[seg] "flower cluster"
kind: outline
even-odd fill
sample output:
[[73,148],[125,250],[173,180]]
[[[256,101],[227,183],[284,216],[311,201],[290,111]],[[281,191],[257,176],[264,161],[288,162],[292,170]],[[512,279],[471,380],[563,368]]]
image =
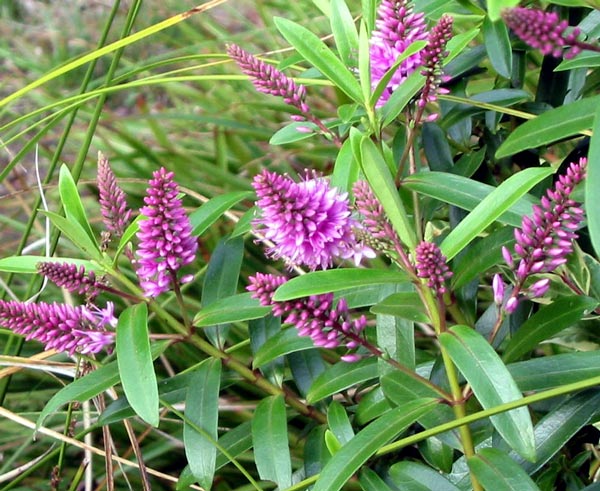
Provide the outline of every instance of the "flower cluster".
[[[414,13],[412,3],[407,0],[382,0],[377,12],[376,27],[372,34],[370,42],[371,83],[374,90],[386,73],[395,65],[396,61],[413,42],[427,39],[426,26],[423,13]],[[421,50],[402,61],[399,65],[377,103],[377,107],[383,106],[397,87],[423,63],[423,51]]]
[[71,263],[47,262],[39,262],[37,265],[38,272],[58,286],[66,289],[71,292],[93,296],[97,296],[98,288],[101,284],[96,277],[93,271],[87,271],[83,265],[79,266]]
[[442,296],[446,291],[445,281],[452,277],[453,274],[446,263],[446,259],[437,245],[430,242],[422,241],[415,249],[415,265],[418,277],[427,279],[427,286],[434,290],[438,296]]
[[115,176],[110,166],[107,158],[99,151],[98,158],[98,164],[97,181],[99,193],[99,201],[104,224],[108,231],[118,237],[122,236],[130,220],[131,211],[128,207],[123,190],[119,187]]
[[[437,24],[432,29],[428,38],[428,43],[426,47],[423,51],[423,64],[425,67],[421,73],[426,77],[426,81],[417,104],[421,110],[429,103],[436,102],[438,93],[447,93],[447,89],[441,89],[439,86],[442,80],[442,72],[441,68],[443,59],[447,55],[446,46],[452,35],[453,18],[447,15],[443,15]],[[436,119],[439,114],[436,113],[429,117],[430,121]]]
[[576,56],[582,49],[582,44],[577,39],[581,32],[577,27],[568,32],[569,27],[566,20],[561,21],[555,12],[545,12],[540,10],[518,7],[505,10],[502,15],[505,22],[523,41],[534,48],[539,49],[542,54],[557,57],[562,57],[564,49],[568,48],[564,55],[567,59]]
[[71,356],[76,352],[83,354],[97,353],[114,342],[114,332],[106,331],[106,326],[115,327],[117,321],[113,314],[113,303],[108,303],[105,309],[99,309],[93,310],[87,307],[55,303],[31,303],[0,300],[0,326],[9,329],[18,334],[26,336],[26,340],[34,339],[44,344],[46,350],[52,349],[68,352]]
[[[194,260],[197,249],[197,241],[191,234],[192,228],[181,201],[178,197],[179,187],[173,179],[173,173],[167,171],[164,167],[154,172],[144,201],[145,205],[139,212],[146,218],[139,222],[139,230],[137,234],[139,245],[136,252],[139,258],[137,262],[137,274],[140,279],[140,284],[146,295],[152,297],[156,296],[170,289],[177,280],[176,273],[182,267],[189,264]],[[179,280],[182,284],[192,277],[186,276]]]
[[[285,302],[273,302],[274,291],[286,281],[284,277],[258,273],[253,277],[249,277],[250,285],[246,288],[253,293],[253,298],[257,298],[263,306],[271,306],[274,315],[283,317],[283,323],[295,325],[300,336],[309,336],[317,347],[334,348],[342,345],[349,349],[353,349],[365,343],[361,334],[366,325],[366,319],[363,315],[357,319],[351,319],[346,301],[341,298],[334,307],[333,294],[322,294]],[[348,354],[341,357],[345,361],[349,362],[358,360],[357,354]]]
[[[573,250],[572,241],[578,237],[576,231],[583,219],[584,213],[579,204],[570,197],[574,187],[584,179],[587,159],[583,158],[577,163],[571,163],[568,168],[566,174],[560,176],[553,189],[549,189],[541,199],[540,205],[534,205],[532,217],[523,216],[521,228],[514,231],[516,242],[513,250],[520,259],[517,267],[508,248],[503,248],[503,255],[508,265],[515,270],[516,284],[505,306],[505,310],[510,313],[515,310],[521,297],[525,280],[532,274],[549,273],[567,262],[567,257]],[[549,288],[549,280],[544,278],[529,286],[525,293],[528,298],[541,297]]]
[[276,96],[282,97],[286,103],[296,108],[305,117],[296,117],[292,119],[303,120],[310,112],[310,107],[305,103],[306,93],[306,88],[302,85],[298,85],[291,79],[274,67],[260,60],[237,45],[233,44],[227,46],[227,51],[229,55],[238,65],[244,74],[249,76],[256,89],[260,92]]
[[257,232],[263,234],[265,240],[273,244],[267,251],[268,255],[276,259],[282,258],[289,266],[304,265],[313,270],[318,268],[327,269],[333,264],[334,258],[354,258],[355,264],[359,264],[363,256],[374,257],[374,252],[356,239],[352,229],[359,226],[352,218],[347,193],[339,193],[335,188],[331,188],[327,180],[312,173],[307,172],[304,180],[295,183],[290,177],[265,170],[254,178],[253,184],[258,198],[257,205],[262,215],[253,222]]
[[376,249],[384,251],[392,249],[395,244],[399,242],[395,231],[386,216],[383,207],[374,194],[369,184],[365,181],[357,181],[353,186],[353,192],[355,199],[355,208],[362,217],[361,224],[364,229],[371,237],[371,241]]

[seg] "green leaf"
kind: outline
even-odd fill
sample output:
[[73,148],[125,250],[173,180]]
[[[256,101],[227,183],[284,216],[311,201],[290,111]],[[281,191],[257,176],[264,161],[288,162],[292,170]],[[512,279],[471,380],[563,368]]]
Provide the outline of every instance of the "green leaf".
[[490,62],[498,74],[507,79],[511,79],[512,67],[512,51],[507,27],[502,20],[493,21],[486,17],[483,23],[483,32],[486,49]]
[[325,293],[335,292],[355,287],[370,285],[394,283],[401,283],[407,279],[404,272],[384,270],[370,270],[362,268],[346,268],[344,269],[317,271],[311,272],[294,278],[280,286],[276,291],[273,299],[276,301],[283,301]]
[[[218,441],[220,447],[226,449],[229,455],[236,457],[252,447],[252,441],[251,422],[247,421],[234,428],[229,430],[220,437]],[[216,462],[216,469],[219,469],[230,462],[229,458],[219,451],[218,452]]]
[[359,80],[361,87],[363,99],[365,102],[365,109],[368,113],[372,113],[373,109],[371,95],[372,88],[370,50],[370,39],[364,22],[361,21],[359,33],[358,60],[358,70]]
[[265,342],[257,351],[254,357],[253,363],[253,367],[260,367],[272,361],[281,356],[291,353],[308,349],[315,348],[311,338],[306,336],[298,336],[296,328],[290,328],[279,332],[265,341]]
[[330,181],[332,187],[335,187],[342,191],[347,192],[351,190],[352,186],[358,179],[360,168],[358,162],[353,158],[352,141],[349,137],[343,144],[338,153],[335,162],[333,173]]
[[498,159],[512,155],[521,151],[541,146],[576,135],[585,130],[591,129],[594,122],[594,116],[600,105],[600,96],[595,96],[564,105],[548,111],[524,123],[511,132],[508,137],[499,148],[496,153],[496,158]]
[[539,489],[519,464],[518,464],[504,452],[495,448],[484,448],[478,451],[476,455],[467,459],[469,467],[477,479],[483,486],[486,489],[497,491],[539,491]]
[[[248,333],[250,341],[250,347],[254,358],[253,363],[256,363],[256,355],[260,350],[268,341],[282,332],[281,325],[281,318],[272,315],[268,315],[262,318],[248,321]],[[261,367],[261,372],[265,377],[276,385],[280,386],[283,381],[285,366],[285,360],[280,356],[276,356],[268,363],[264,363]],[[291,331],[296,329],[289,329]]]
[[502,10],[515,7],[519,5],[519,0],[488,0],[487,5],[488,15],[491,21],[499,21],[501,18],[501,14]]
[[197,327],[201,327],[242,321],[264,317],[271,311],[271,307],[265,307],[261,306],[258,300],[251,298],[251,293],[243,293],[224,298],[216,301],[208,307],[202,309],[194,318],[193,325]]
[[393,407],[383,393],[381,387],[375,387],[360,399],[357,409],[356,408],[355,420],[357,424],[362,425],[380,416],[391,409]]
[[416,244],[416,239],[414,231],[406,213],[394,183],[394,178],[391,174],[381,154],[371,139],[364,137],[361,142],[360,150],[361,152],[361,163],[363,171],[374,193],[384,209],[386,216],[393,226],[401,241],[410,249],[414,248]]
[[437,471],[421,463],[408,461],[403,461],[392,465],[389,471],[390,478],[394,484],[404,491],[460,491],[460,489],[450,482]]
[[359,478],[359,482],[361,486],[362,491],[392,491],[390,487],[385,483],[381,477],[373,471],[366,466],[361,472]]
[[[85,402],[117,384],[119,380],[118,362],[114,361],[102,366],[67,385],[54,394],[51,399],[47,402],[36,423],[37,428],[42,426],[46,418],[57,410],[62,406],[72,401]],[[166,340],[153,344],[152,349],[152,355],[154,359],[161,355],[170,344],[170,341]]]
[[338,441],[342,446],[349,442],[355,435],[347,413],[344,407],[338,401],[332,401],[328,408],[327,415],[328,424],[329,428]]
[[[593,135],[590,141],[590,148],[588,154],[587,166],[586,173],[587,177],[585,183],[585,208],[589,233],[592,244],[597,256],[600,256],[600,211],[595,198],[595,194],[600,188],[600,105],[598,105],[594,116]],[[585,109],[586,113],[592,111],[592,108]],[[588,98],[580,102],[590,101]]]
[[362,94],[360,86],[352,73],[315,34],[302,26],[284,18],[279,17],[275,17],[274,21],[277,28],[283,36],[296,50],[302,56],[347,95],[356,102],[362,102]]
[[145,302],[129,307],[121,313],[116,330],[116,349],[119,372],[124,391],[131,406],[140,417],[152,426],[157,427],[159,423],[159,400],[156,376],[154,370],[150,346],[147,319],[147,307]]
[[67,220],[72,220],[79,224],[95,247],[100,249],[86,214],[77,189],[77,185],[74,180],[67,166],[63,164],[60,169],[59,174],[59,192]]
[[209,489],[212,485],[216,464],[217,449],[215,445],[218,438],[217,429],[219,409],[219,399],[221,368],[221,361],[216,359],[208,359],[200,365],[194,374],[187,391],[185,414],[187,421],[184,421],[183,436],[186,456],[192,472],[202,487]]
[[358,51],[358,35],[353,18],[344,0],[330,0],[331,12],[330,23],[336,46],[340,55],[342,62],[347,66],[352,66],[355,56]]
[[261,479],[275,481],[281,490],[291,486],[291,462],[288,444],[287,424],[285,406],[283,395],[265,397],[256,408],[252,422],[252,431],[255,461]]
[[[497,188],[459,175],[439,172],[421,172],[407,177],[402,181],[402,186],[408,189],[469,211],[474,209]],[[507,210],[498,217],[498,221],[515,227],[520,227],[523,216],[531,213],[534,200],[527,195],[517,201]]]
[[382,127],[385,127],[392,123],[421,89],[425,82],[425,77],[422,75],[420,70],[416,70],[395,90],[381,110],[382,123]]
[[[284,126],[275,132],[271,137],[269,141],[269,145],[282,145],[296,142],[311,138],[320,131],[317,126],[313,123],[305,121],[299,122],[292,122]],[[303,128],[308,128],[313,131],[304,131]]]
[[102,261],[102,255],[96,243],[89,238],[88,234],[85,230],[79,223],[61,216],[53,212],[40,210],[40,213],[46,215],[57,228],[76,246],[88,257],[93,260]]
[[562,71],[573,70],[579,68],[585,68],[587,69],[600,66],[600,54],[590,51],[584,51],[572,59],[566,59],[561,62],[558,67],[555,68],[554,71]]
[[[471,386],[475,395],[480,403],[486,410],[499,405],[521,399],[522,395],[520,391],[503,362],[487,341],[478,333],[470,327],[457,325],[440,335],[440,342],[448,352],[452,360]],[[498,432],[511,447],[526,459],[535,460],[535,444],[531,420],[526,407],[520,407],[506,413],[502,413],[491,417],[492,423]]]
[[228,210],[240,202],[244,200],[253,198],[254,193],[249,191],[238,191],[216,196],[208,201],[199,208],[190,214],[189,218],[192,226],[192,235],[196,236],[200,236]]
[[104,269],[95,262],[87,260],[64,257],[55,257],[35,256],[26,255],[22,256],[14,256],[2,258],[0,260],[0,271],[27,274],[38,274],[37,265],[41,262],[66,263],[84,267],[88,271],[100,272]]
[[553,168],[529,168],[513,175],[503,182],[493,191],[454,228],[439,246],[448,261],[456,255],[471,241],[497,219],[539,182],[554,172]]
[[532,350],[541,342],[552,337],[556,334],[580,320],[584,313],[594,309],[598,304],[598,300],[583,296],[568,296],[559,298],[549,305],[542,307],[521,325],[510,341],[504,352],[503,358],[506,364],[513,361]]
[[377,450],[395,438],[411,424],[421,416],[433,408],[437,401],[429,399],[420,399],[412,401],[403,407],[392,410],[370,424],[362,430],[336,453],[323,469],[312,491],[339,491],[344,485]]
[[144,219],[143,215],[138,215],[128,226],[124,232],[118,244],[114,259],[115,264],[120,255],[127,245],[137,233],[139,229],[139,222]]
[[419,295],[415,292],[401,292],[390,295],[382,301],[371,307],[370,312],[377,314],[383,314],[390,315],[416,322],[430,323],[430,320],[420,299]]
[[377,358],[366,358],[354,363],[340,362],[330,367],[318,376],[312,385],[307,395],[308,402],[312,404],[355,385],[378,377]]
[[509,364],[507,368],[522,392],[531,391],[540,391],[572,383],[576,383],[597,376],[600,371],[600,351],[590,351],[561,354],[537,358],[525,361]]

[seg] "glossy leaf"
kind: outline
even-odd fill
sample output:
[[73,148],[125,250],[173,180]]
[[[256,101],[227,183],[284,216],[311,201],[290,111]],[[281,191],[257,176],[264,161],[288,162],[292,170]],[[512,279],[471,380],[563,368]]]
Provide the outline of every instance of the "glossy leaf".
[[433,399],[419,399],[412,401],[403,407],[392,410],[370,424],[362,430],[336,453],[323,469],[312,491],[339,491],[351,477],[379,448],[392,440],[422,415],[431,410],[436,403]]
[[299,336],[296,329],[292,327],[281,331],[268,339],[264,343],[256,352],[253,361],[253,367],[260,367],[272,361],[281,356],[291,353],[308,349],[314,348],[314,344],[311,338],[306,336]]
[[307,395],[307,400],[312,404],[352,386],[378,377],[377,359],[373,358],[366,358],[354,363],[340,362],[330,367],[315,380]]
[[353,18],[344,0],[331,0],[330,6],[331,10],[330,23],[336,46],[338,50],[342,62],[350,67],[358,48],[358,35]]
[[390,270],[372,270],[361,268],[346,268],[342,269],[319,271],[315,271],[293,278],[278,288],[274,296],[274,301],[283,301],[325,293],[331,293],[354,287],[360,287],[369,285],[401,283],[406,280],[406,275],[402,272]]
[[512,131],[496,152],[496,158],[498,159],[512,155],[521,151],[552,143],[559,140],[574,136],[585,130],[591,129],[594,123],[594,116],[600,106],[600,96],[596,96],[577,101],[548,111],[522,124]]
[[404,491],[460,491],[460,489],[450,482],[437,471],[418,462],[404,461],[392,465],[389,472],[390,478],[394,484]]
[[476,455],[467,459],[469,467],[477,479],[483,486],[486,490],[503,491],[539,491],[539,489],[527,474],[522,467],[518,464],[504,452],[495,448],[484,448],[478,451]]
[[102,256],[96,243],[89,236],[85,229],[78,223],[53,212],[47,211],[39,211],[48,217],[54,226],[60,230],[66,237],[88,257],[93,260],[100,261],[102,260]]
[[359,478],[359,483],[361,487],[362,491],[392,491],[390,487],[385,483],[381,477],[372,470],[366,467],[361,471]]
[[284,18],[276,17],[274,21],[277,28],[283,36],[296,50],[301,55],[311,64],[352,99],[357,102],[361,102],[362,98],[361,88],[355,77],[349,70],[315,34],[302,26]]
[[354,432],[346,411],[342,405],[338,401],[333,401],[329,406],[327,413],[328,426],[331,431],[338,441],[342,446],[349,442],[354,436]]
[[252,319],[260,318],[266,315],[271,311],[271,307],[265,307],[261,306],[258,300],[251,298],[251,293],[243,293],[230,296],[216,301],[209,306],[201,310],[194,319],[193,324],[198,327],[242,321]]
[[124,391],[131,406],[139,416],[152,426],[158,426],[159,420],[159,402],[156,376],[154,370],[150,347],[147,320],[147,307],[145,302],[129,307],[121,313],[116,330],[116,349],[119,372]]
[[252,422],[252,431],[255,460],[261,479],[270,480],[278,484],[280,489],[285,489],[291,485],[291,463],[288,442],[287,425],[285,405],[282,395],[264,398],[256,408]]
[[370,312],[377,314],[385,314],[394,316],[416,322],[430,323],[430,320],[417,293],[413,292],[399,292],[389,296],[382,301],[371,307]]
[[305,350],[292,353],[286,356],[294,381],[302,395],[306,397],[315,380],[326,370],[326,365],[319,351],[314,349]]
[[93,232],[77,189],[77,185],[74,180],[67,166],[64,164],[60,167],[59,176],[59,192],[67,220],[73,221],[79,224],[95,247],[99,248],[96,238]]
[[372,420],[380,416],[394,407],[385,396],[381,387],[376,387],[368,392],[359,402],[356,412],[355,417],[357,424],[363,425]]
[[54,257],[36,256],[25,255],[21,256],[13,256],[2,258],[0,260],[0,271],[27,274],[38,274],[37,265],[41,262],[66,263],[84,266],[87,271],[100,272],[104,270],[98,265],[98,263],[87,260],[64,257]]
[[[221,436],[218,441],[220,447],[226,449],[229,454],[233,457],[240,455],[248,450],[252,447],[251,421],[247,421],[231,429],[230,429]],[[219,451],[218,450],[215,466],[217,470],[230,462],[229,458]]]
[[337,155],[335,162],[333,173],[331,177],[331,186],[346,192],[350,191],[353,184],[358,178],[360,170],[359,164],[353,156],[351,139],[347,139],[343,144]]
[[192,226],[192,235],[197,236],[201,235],[227,211],[241,201],[253,198],[254,193],[249,191],[237,191],[216,196],[205,203],[199,208],[190,214],[189,218]]
[[[486,184],[454,174],[437,172],[420,172],[404,179],[402,184],[405,188],[456,206],[468,211],[474,209],[497,188]],[[498,217],[498,221],[515,227],[520,227],[522,216],[531,214],[533,201],[527,195],[518,200]]]
[[512,50],[507,28],[503,20],[499,20],[493,21],[486,17],[483,23],[483,34],[488,57],[492,65],[498,74],[507,79],[511,79],[512,65]]
[[382,156],[372,140],[368,138],[363,138],[360,147],[362,169],[374,193],[380,202],[386,214],[386,216],[394,228],[400,239],[408,248],[412,249],[416,244],[416,239],[414,231],[401,201],[397,190],[394,184],[394,178],[391,174],[389,169]]
[[497,219],[539,182],[554,172],[553,168],[529,168],[511,176],[503,182],[477,205],[446,237],[440,246],[443,253],[449,261],[478,235]]
[[[597,256],[600,256],[600,211],[596,199],[596,194],[600,188],[600,104],[597,105],[594,117],[594,134],[591,139],[586,172],[587,176],[585,182],[585,206],[588,229],[591,241]],[[580,102],[590,101],[588,98]],[[584,111],[591,111],[590,107]]]
[[565,296],[557,299],[549,305],[544,306],[522,324],[511,339],[504,352],[503,358],[506,363],[513,361],[534,348],[541,342],[552,337],[579,320],[585,312],[593,309],[598,305],[599,301],[583,296]]
[[212,485],[216,464],[217,449],[215,445],[218,438],[217,430],[219,409],[219,399],[221,368],[221,360],[210,358],[201,364],[194,374],[187,390],[185,410],[186,422],[184,420],[183,437],[186,456],[191,470],[200,485],[208,489]]
[[[440,335],[440,341],[449,354],[452,360],[471,386],[475,395],[480,403],[486,410],[501,404],[521,399],[522,394],[502,361],[494,350],[484,338],[470,327],[458,325],[451,328]],[[511,411],[499,414],[491,417],[492,423],[498,432],[511,447],[526,459],[535,460],[535,442],[533,436],[533,429],[530,417],[526,407],[521,407]]]

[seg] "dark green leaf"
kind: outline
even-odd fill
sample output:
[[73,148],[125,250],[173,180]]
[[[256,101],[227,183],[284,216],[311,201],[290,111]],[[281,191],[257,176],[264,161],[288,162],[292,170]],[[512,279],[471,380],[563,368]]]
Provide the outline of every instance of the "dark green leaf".
[[219,408],[219,399],[221,368],[221,361],[211,358],[202,363],[194,374],[187,391],[185,411],[186,421],[184,421],[183,436],[186,456],[192,472],[200,485],[208,489],[212,486],[213,479],[216,466],[216,458],[217,450],[215,445],[218,437],[217,431]]
[[156,376],[154,370],[150,347],[147,320],[147,307],[145,302],[129,307],[121,313],[116,330],[116,349],[119,372],[124,391],[131,406],[140,417],[153,426],[158,426],[159,420],[159,400]]
[[492,65],[498,74],[507,79],[511,79],[512,65],[512,51],[507,28],[503,20],[493,21],[486,17],[483,23],[483,32],[485,44],[489,59]]
[[327,415],[328,424],[329,428],[339,443],[343,446],[354,437],[354,432],[346,411],[342,405],[336,401],[332,401],[328,408]]
[[[472,387],[474,393],[480,403],[486,410],[499,405],[521,399],[522,395],[516,384],[500,358],[487,341],[478,333],[470,327],[458,325],[451,328],[440,335],[440,341],[460,371]],[[526,407],[521,407],[506,413],[502,413],[491,417],[492,423],[498,432],[511,447],[526,459],[535,460],[535,442],[533,436],[533,429],[530,417]]]
[[590,51],[584,51],[572,59],[564,59],[553,71],[562,71],[573,70],[579,68],[585,68],[587,69],[600,66],[600,54]]
[[351,477],[379,448],[395,438],[411,424],[421,416],[432,409],[436,403],[436,400],[426,399],[413,400],[402,408],[397,408],[390,411],[363,429],[336,453],[323,469],[312,491],[339,491]]
[[568,296],[559,298],[549,305],[543,307],[521,325],[510,341],[504,352],[503,358],[506,363],[513,361],[534,348],[541,342],[552,337],[559,332],[580,320],[584,313],[593,309],[598,305],[599,301],[583,296]]
[[539,491],[539,489],[529,477],[522,467],[518,464],[504,452],[495,448],[484,448],[478,451],[476,455],[467,459],[469,467],[477,479],[483,486],[486,489],[497,491]]
[[511,132],[507,138],[496,152],[497,159],[509,156],[524,150],[534,148],[576,135],[585,130],[591,129],[594,123],[594,116],[600,104],[600,96],[596,96],[577,101],[548,111],[524,123]]
[[287,423],[284,399],[281,395],[266,397],[257,405],[252,423],[252,429],[254,452],[254,456],[261,479],[275,481],[281,490],[291,486],[291,462],[288,444]]
[[363,425],[372,420],[380,416],[393,407],[385,396],[380,386],[375,388],[369,392],[363,397],[360,399],[355,416],[357,424]]
[[420,70],[416,70],[408,76],[408,77],[392,94],[389,99],[381,109],[382,125],[384,128],[394,121],[412,99],[421,89],[425,83],[425,77],[422,75]]
[[416,292],[401,292],[390,295],[382,301],[371,307],[371,312],[377,314],[385,314],[394,316],[416,322],[430,323],[430,320],[420,299]]
[[235,322],[259,318],[263,317],[271,311],[271,307],[265,307],[261,306],[258,300],[251,298],[251,293],[243,293],[224,298],[213,303],[208,307],[204,308],[198,313],[194,319],[193,324],[198,327]]
[[378,377],[377,358],[366,358],[357,362],[353,363],[340,362],[330,367],[315,380],[307,395],[307,400],[312,404],[352,386]]
[[253,363],[253,367],[260,367],[270,362],[283,355],[308,349],[315,348],[311,338],[306,336],[298,336],[296,328],[288,328],[274,335],[265,341],[265,342],[257,351],[254,357]]
[[360,86],[353,74],[350,71],[315,34],[302,26],[284,18],[276,17],[274,21],[277,28],[286,40],[310,63],[316,68],[326,77],[356,102],[362,102],[362,94]]
[[335,162],[334,169],[331,179],[331,185],[345,192],[347,192],[351,190],[353,184],[358,178],[360,170],[359,164],[353,156],[352,145],[352,139],[347,139],[343,144],[337,155]]
[[274,296],[274,301],[283,301],[325,293],[330,293],[339,291],[354,287],[359,287],[369,285],[396,283],[403,283],[406,279],[404,272],[384,270],[369,270],[362,268],[346,268],[344,269],[317,271],[311,272],[292,279],[278,288]]
[[192,225],[192,235],[196,236],[200,236],[226,212],[232,207],[244,200],[253,198],[254,193],[247,191],[238,191],[216,196],[217,197],[211,199],[189,215],[190,221]]

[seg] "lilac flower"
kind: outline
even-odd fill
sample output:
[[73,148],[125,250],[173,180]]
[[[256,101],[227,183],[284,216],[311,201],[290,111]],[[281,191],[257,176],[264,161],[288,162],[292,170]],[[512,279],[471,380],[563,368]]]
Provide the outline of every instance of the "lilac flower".
[[[144,199],[145,205],[139,212],[146,217],[139,222],[139,231],[137,235],[140,242],[137,252],[139,257],[137,270],[137,274],[141,281],[140,285],[147,296],[154,297],[170,289],[176,279],[176,274],[179,269],[193,261],[197,250],[197,239],[191,235],[192,227],[178,196],[180,187],[173,180],[173,173],[167,171],[164,167],[154,172],[147,191],[147,195]],[[180,282],[189,281],[190,277],[186,276]]]
[[[371,70],[371,83],[374,90],[387,71],[393,66],[398,58],[413,42],[427,39],[426,26],[424,20],[424,14],[420,13],[414,14],[412,2],[406,0],[382,0],[377,12],[376,28],[373,32],[371,38],[370,56]],[[421,50],[401,62],[375,106],[380,107],[386,103],[390,96],[423,62]]]
[[93,271],[87,272],[83,265],[78,268],[76,264],[53,262],[39,262],[37,265],[38,272],[42,275],[46,277],[55,284],[66,289],[71,292],[93,296],[97,295],[99,283]]
[[[513,250],[520,259],[516,267],[510,251],[504,247],[502,252],[507,263],[515,272],[516,284],[504,310],[510,313],[516,309],[526,279],[533,274],[549,273],[567,262],[567,257],[573,250],[572,241],[578,237],[576,232],[583,218],[584,213],[579,204],[570,198],[573,188],[584,179],[587,159],[583,158],[577,163],[571,163],[565,175],[560,175],[554,189],[549,189],[539,205],[533,205],[533,217],[523,216],[522,227],[514,231],[516,242]],[[542,296],[549,289],[549,280],[544,278],[531,285],[525,293],[530,299]]]
[[[302,85],[297,85],[296,83],[274,67],[260,60],[237,45],[233,44],[227,46],[227,51],[229,55],[238,65],[244,74],[249,76],[256,89],[260,92],[276,96],[282,97],[286,103],[298,109],[305,117],[310,111],[309,106],[305,103],[306,93],[306,88]],[[293,119],[303,120],[303,117]]]
[[[357,319],[351,319],[345,299],[340,299],[337,305],[333,305],[333,294],[322,294],[285,302],[273,302],[273,295],[276,289],[287,280],[284,277],[258,273],[255,277],[250,277],[250,285],[246,288],[253,293],[252,297],[258,299],[262,305],[272,307],[274,315],[283,317],[283,323],[292,324],[298,329],[299,336],[310,336],[316,346],[327,348],[334,348],[343,345],[350,350],[366,343],[361,334],[366,324],[366,319],[363,315]],[[342,357],[345,361],[356,361],[358,355],[353,354]]]
[[493,278],[492,284],[492,288],[494,297],[494,301],[496,305],[501,306],[503,302],[505,288],[500,274],[495,274]]
[[268,255],[276,259],[281,258],[289,265],[305,265],[312,270],[319,268],[326,269],[331,267],[334,258],[353,259],[358,266],[362,256],[374,257],[373,251],[356,240],[352,228],[359,226],[352,218],[347,193],[338,193],[336,189],[330,187],[327,180],[312,173],[307,173],[303,181],[296,183],[286,175],[281,175],[265,170],[254,178],[253,184],[258,198],[257,205],[263,215],[254,221],[254,225],[267,241],[271,241],[274,245],[267,250]]
[[[453,18],[447,15],[443,15],[437,24],[433,28],[429,34],[428,40],[428,44],[422,52],[423,64],[426,68],[421,72],[426,78],[425,84],[417,104],[421,112],[428,103],[436,101],[438,93],[447,93],[447,89],[440,89],[439,86],[442,80],[442,74],[441,67],[443,59],[447,54],[445,50],[446,46],[452,35]],[[430,121],[437,119],[437,112],[427,119]]]
[[555,57],[561,57],[565,48],[570,47],[564,54],[566,58],[571,58],[578,54],[586,43],[580,43],[577,39],[581,32],[579,28],[574,28],[567,34],[568,26],[566,19],[561,21],[555,12],[545,12],[540,10],[518,7],[504,10],[502,16],[508,26],[525,42],[534,48],[539,49],[543,55],[551,55]]
[[434,290],[438,296],[443,295],[446,291],[445,283],[453,274],[446,263],[446,258],[442,254],[438,246],[434,243],[423,241],[415,248],[415,265],[417,272],[417,276],[421,278],[427,279],[427,286]]
[[122,236],[124,231],[129,223],[131,211],[127,205],[124,192],[118,185],[116,178],[110,166],[107,158],[99,151],[98,158],[98,168],[97,181],[99,193],[99,201],[104,224],[107,230],[118,237]]
[[64,351],[72,355],[76,352],[83,354],[96,353],[114,342],[114,333],[106,330],[106,325],[115,326],[117,322],[112,313],[113,309],[112,304],[108,304],[106,310],[97,309],[103,316],[93,315],[92,311],[86,307],[55,303],[30,303],[0,300],[0,326],[9,329],[18,334],[26,336],[26,340],[34,339],[44,344],[46,350],[54,349],[58,351]]

